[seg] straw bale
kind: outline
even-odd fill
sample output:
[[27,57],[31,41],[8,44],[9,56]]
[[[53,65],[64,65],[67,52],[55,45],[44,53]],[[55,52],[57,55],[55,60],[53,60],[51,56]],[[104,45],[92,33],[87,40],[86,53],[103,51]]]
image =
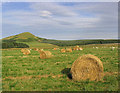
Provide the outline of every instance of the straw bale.
[[67,48],[66,51],[67,52],[72,52],[72,49],[71,48]]
[[83,48],[79,48],[79,50],[83,50]]
[[94,56],[95,55],[87,54],[89,55],[84,55],[80,57],[76,60],[75,61],[72,65],[70,73],[72,74],[72,79],[76,81],[87,80],[88,79],[92,81],[94,80],[99,81],[102,79],[103,75],[103,65],[101,61],[98,57]]
[[77,46],[74,47],[79,48],[78,44]]
[[57,50],[57,48],[53,48],[53,50]]
[[53,48],[53,50],[59,50],[59,48]]
[[34,48],[35,52],[36,51],[40,50],[38,48]]
[[45,51],[43,49],[39,49],[38,52],[40,53],[41,51]]
[[29,49],[25,49],[21,51],[23,52],[22,53],[25,55],[27,55],[31,53]]
[[78,46],[74,46],[73,50],[79,50],[79,46],[77,45]]
[[40,59],[52,58],[50,57],[52,57],[52,53],[49,51],[41,51],[40,54]]
[[21,49],[21,52],[24,52],[25,49]]
[[73,50],[76,50],[75,46],[74,48],[73,46]]
[[62,54],[63,53],[67,51],[65,49],[61,49]]

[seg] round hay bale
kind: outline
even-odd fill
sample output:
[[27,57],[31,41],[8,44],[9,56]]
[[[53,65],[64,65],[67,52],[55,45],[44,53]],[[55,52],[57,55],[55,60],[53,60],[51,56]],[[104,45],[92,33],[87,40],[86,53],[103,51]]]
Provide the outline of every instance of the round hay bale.
[[34,48],[35,52],[36,51],[40,50],[38,48]]
[[79,50],[79,46],[78,45],[74,47],[73,50]]
[[26,55],[30,54],[31,53],[30,50],[26,49],[24,49],[23,54]]
[[76,60],[75,61],[72,65],[70,73],[72,74],[72,79],[76,81],[79,81],[88,79],[92,81],[94,80],[99,81],[102,79],[103,75],[103,65],[101,61],[98,57],[94,56],[95,55],[87,54],[89,55],[84,55],[80,57]]
[[42,49],[38,50],[39,54],[42,50],[43,51],[45,50]]
[[21,49],[21,52],[24,52],[25,49]]
[[83,50],[83,48],[79,48],[79,50]]
[[74,47],[79,48],[78,44],[77,46]]
[[72,52],[72,49],[71,48],[67,48],[66,51],[67,52]]
[[79,50],[79,48],[76,48],[76,50]]
[[61,49],[62,54],[63,53],[67,51],[65,49]]
[[57,48],[53,48],[53,50],[57,50]]
[[41,51],[40,54],[40,59],[44,59],[52,57],[52,53],[49,51]]
[[73,49],[74,50],[76,50],[75,46]]

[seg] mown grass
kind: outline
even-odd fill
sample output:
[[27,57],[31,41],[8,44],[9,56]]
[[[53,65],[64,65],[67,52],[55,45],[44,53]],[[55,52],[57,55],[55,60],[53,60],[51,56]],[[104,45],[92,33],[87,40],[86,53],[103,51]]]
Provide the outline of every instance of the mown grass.
[[[107,44],[105,45],[92,45],[80,46],[84,48],[84,50],[82,51],[74,51],[71,53],[61,53],[60,50],[44,49],[51,51],[54,56],[52,58],[46,59],[41,59],[39,58],[39,54],[37,51],[31,50],[31,54],[27,55],[23,55],[20,51],[20,49],[12,50],[13,49],[3,50],[2,53],[2,81],[3,91],[117,91],[118,89],[118,81],[119,79],[117,74],[114,73],[118,72],[118,51],[116,47],[115,50],[112,51],[110,47],[113,46],[117,47],[117,44]],[[71,67],[73,62],[80,56],[84,55],[85,54],[92,54],[100,58],[103,63],[105,74],[106,72],[109,74],[106,74],[102,81],[97,82],[88,80],[84,81],[76,82],[68,78],[69,77],[65,74],[67,73],[66,71],[70,70]],[[97,49],[92,47],[97,47],[95,46],[100,47]]]

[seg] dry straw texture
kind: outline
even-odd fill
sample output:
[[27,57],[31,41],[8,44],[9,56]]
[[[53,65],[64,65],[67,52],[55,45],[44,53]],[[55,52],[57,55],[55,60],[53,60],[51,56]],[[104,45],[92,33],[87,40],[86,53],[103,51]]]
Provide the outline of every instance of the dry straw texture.
[[50,57],[52,57],[52,53],[49,51],[41,51],[40,54],[40,59],[52,58]]
[[67,48],[66,51],[67,52],[72,52],[72,49],[71,48]]
[[29,49],[21,49],[21,52],[25,55],[27,55],[31,53]]
[[87,54],[89,55],[84,55],[80,57],[76,60],[75,61],[72,65],[71,70],[72,71],[70,71],[72,75],[72,79],[76,81],[79,81],[88,79],[92,81],[94,80],[99,81],[102,79],[103,75],[103,65],[101,61],[98,57],[94,56],[95,55]]
[[63,53],[67,51],[65,49],[61,49],[62,54]]

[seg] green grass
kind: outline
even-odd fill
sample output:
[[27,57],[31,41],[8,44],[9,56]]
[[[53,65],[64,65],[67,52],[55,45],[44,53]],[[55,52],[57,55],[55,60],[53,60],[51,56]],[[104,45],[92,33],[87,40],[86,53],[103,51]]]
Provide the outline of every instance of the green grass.
[[[118,89],[118,81],[119,79],[117,75],[115,74],[106,75],[103,79],[104,82],[100,81],[99,82],[91,81],[87,81],[89,80],[84,81],[76,82],[68,78],[66,74],[62,73],[65,69],[67,69],[71,68],[72,64],[78,57],[83,55],[86,54],[92,54],[100,58],[103,63],[104,68],[104,72],[109,72],[111,73],[118,72],[118,51],[116,48],[113,52],[110,48],[112,46],[117,46],[117,44],[106,44],[106,45],[91,45],[81,46],[85,49],[82,51],[74,51],[71,53],[61,53],[60,50],[44,49],[51,51],[54,56],[52,58],[46,59],[41,59],[39,58],[39,54],[37,51],[31,50],[31,54],[27,55],[23,55],[20,51],[20,49],[15,49],[2,50],[2,83],[3,91],[117,91]],[[100,47],[97,49],[93,48],[93,46],[96,47],[94,46]],[[60,75],[61,75],[61,77],[57,77]],[[102,48],[102,47],[106,47],[107,48]]]
[[41,43],[37,41],[32,41],[34,42],[21,42],[19,43],[24,43],[28,45],[29,45],[30,48],[35,48],[33,47],[40,48],[51,48],[58,47],[58,46],[51,44],[45,43]]

